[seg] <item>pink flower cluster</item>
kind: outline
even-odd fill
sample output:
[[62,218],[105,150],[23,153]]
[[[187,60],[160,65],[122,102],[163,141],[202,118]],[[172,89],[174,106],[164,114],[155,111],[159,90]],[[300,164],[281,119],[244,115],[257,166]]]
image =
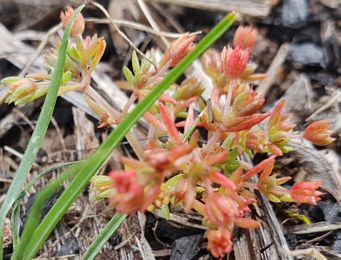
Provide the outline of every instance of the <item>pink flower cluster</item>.
[[[108,199],[118,212],[132,214],[138,211],[153,210],[160,207],[165,212],[169,212],[173,206],[182,207],[185,212],[195,211],[203,217],[203,223],[208,229],[206,236],[208,240],[208,248],[214,257],[221,258],[232,250],[232,232],[234,227],[249,228],[258,228],[260,224],[256,219],[250,219],[251,205],[258,202],[254,191],[258,190],[274,203],[289,202],[317,204],[321,195],[319,182],[305,182],[294,184],[290,190],[282,187],[291,178],[274,173],[275,158],[291,150],[289,141],[299,135],[293,135],[294,126],[290,121],[290,115],[283,112],[285,101],[279,101],[272,111],[264,113],[260,112],[266,99],[256,94],[252,87],[252,82],[264,78],[263,74],[254,74],[255,67],[249,63],[250,53],[256,42],[257,34],[256,30],[250,27],[238,27],[233,42],[233,47],[225,47],[220,54],[210,49],[203,57],[204,69],[211,78],[214,86],[210,100],[205,102],[200,98],[204,88],[196,78],[189,78],[176,87],[172,96],[163,95],[156,105],[143,116],[150,125],[149,142],[145,145],[145,160],[141,161],[124,157],[121,161],[129,171],[112,171],[101,186],[96,178],[104,178],[99,176],[93,179],[94,189],[99,197]],[[139,65],[137,58],[133,57],[134,74],[126,69],[125,74],[128,80],[134,87],[134,96],[142,100],[158,80],[162,79],[167,69],[176,65],[189,52],[194,48],[193,37],[186,35],[173,43],[162,58],[156,70]],[[310,124],[302,137],[318,145],[327,145],[334,140],[330,138],[329,123],[324,122]],[[240,158],[244,156],[252,156],[257,153],[269,154],[268,158],[253,166]],[[201,136],[199,129],[206,134]]]

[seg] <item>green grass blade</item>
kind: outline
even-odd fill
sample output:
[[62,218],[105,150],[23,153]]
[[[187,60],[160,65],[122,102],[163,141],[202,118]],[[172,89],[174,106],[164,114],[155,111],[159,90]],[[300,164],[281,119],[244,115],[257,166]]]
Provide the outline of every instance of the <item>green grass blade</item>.
[[60,81],[63,73],[66,55],[66,49],[67,47],[71,29],[76,16],[83,8],[84,4],[76,10],[65,31],[59,50],[57,64],[53,74],[51,83],[48,90],[38,121],[28,145],[25,151],[24,156],[19,166],[19,167],[0,210],[0,259],[3,259],[3,241],[4,221],[15,200],[19,194],[28,174],[30,172],[32,165],[36,158],[51,119],[58,93]]
[[18,244],[13,253],[12,259],[17,260],[24,259],[23,253],[26,246],[27,245],[31,235],[34,231],[37,226],[38,226],[43,209],[47,200],[55,194],[65,181],[72,177],[76,175],[76,172],[81,168],[81,163],[76,164],[70,167],[58,178],[54,180],[47,185],[43,188],[37,194],[34,202],[30,210],[20,239]]
[[157,85],[145,99],[138,103],[133,111],[125,117],[122,121],[101,145],[97,151],[85,162],[79,173],[74,179],[51,209],[33,234],[29,243],[25,250],[25,255],[28,259],[33,258],[49,235],[65,213],[78,196],[86,187],[92,176],[96,174],[108,159],[112,152],[120,143],[124,137],[135,124],[142,115],[157,101],[160,96],[172,83],[176,81],[191,64],[196,59],[224,33],[233,23],[236,17],[235,12],[228,15],[205,36],[197,45],[195,49],[191,52],[174,68],[165,76],[164,80]]
[[16,200],[12,209],[11,222],[12,239],[13,243],[13,249],[14,251],[16,247],[19,240],[20,220],[20,203],[23,198],[28,191],[39,181],[47,174],[51,172],[60,168],[64,168],[79,163],[83,161],[74,161],[76,162],[61,163],[55,164],[42,171],[38,176],[34,178],[26,185],[18,196]]
[[115,214],[109,222],[104,228],[101,232],[92,243],[85,253],[82,258],[82,260],[91,260],[95,258],[95,257],[102,248],[104,245],[108,240],[114,233],[125,219],[126,217],[125,215]]

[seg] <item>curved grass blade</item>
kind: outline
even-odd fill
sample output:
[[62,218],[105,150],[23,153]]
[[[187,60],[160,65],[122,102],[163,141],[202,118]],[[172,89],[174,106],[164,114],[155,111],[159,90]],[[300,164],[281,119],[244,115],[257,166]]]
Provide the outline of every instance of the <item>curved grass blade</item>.
[[27,176],[31,169],[32,165],[36,158],[51,119],[54,108],[57,98],[60,83],[63,73],[66,55],[66,51],[71,29],[76,16],[84,7],[82,4],[75,12],[65,30],[58,54],[57,65],[52,76],[52,78],[41,112],[39,116],[38,121],[28,145],[25,151],[24,156],[19,166],[19,167],[0,210],[0,259],[3,259],[3,241],[4,223],[6,216],[19,194]]
[[104,245],[108,240],[114,233],[125,219],[126,217],[125,215],[115,214],[109,222],[103,229],[101,232],[92,243],[85,253],[82,258],[82,260],[90,260],[94,259],[96,255],[97,255]]
[[30,239],[31,234],[32,234],[39,223],[43,209],[47,200],[55,194],[65,181],[74,176],[76,172],[80,169],[81,163],[76,164],[70,167],[58,178],[54,180],[43,188],[42,190],[37,193],[35,200],[30,210],[20,239],[18,244],[13,253],[12,259],[16,260],[25,259],[23,254],[24,250]]
[[71,165],[78,164],[84,161],[74,161],[76,162],[60,163],[56,164],[49,167],[41,172],[38,176],[33,179],[26,185],[25,186],[17,198],[12,209],[11,222],[12,239],[13,243],[13,249],[14,251],[16,247],[19,240],[20,222],[20,203],[23,198],[28,191],[39,181],[46,175],[51,172],[60,168],[64,168]]
[[135,124],[138,120],[158,99],[165,90],[183,74],[183,73],[192,63],[196,59],[224,33],[232,25],[236,18],[236,14],[232,13],[228,15],[217,25],[197,44],[196,48],[187,55],[176,67],[172,69],[158,85],[152,90],[148,96],[136,105],[135,109],[125,117],[122,121],[101,145],[97,151],[84,163],[79,173],[74,179],[54,205],[32,235],[31,239],[25,250],[25,255],[28,259],[33,258],[49,235],[65,213],[78,196],[86,187],[92,176],[95,175],[109,158],[114,149],[118,146],[124,137]]

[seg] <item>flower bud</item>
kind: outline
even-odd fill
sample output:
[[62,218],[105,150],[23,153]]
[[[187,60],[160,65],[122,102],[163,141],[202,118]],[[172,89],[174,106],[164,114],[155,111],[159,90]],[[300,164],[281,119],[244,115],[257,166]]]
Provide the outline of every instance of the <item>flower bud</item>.
[[209,76],[214,78],[215,77],[221,73],[221,58],[218,51],[217,51],[213,49],[208,49],[203,55],[201,61],[202,59],[202,64],[203,68],[205,71]]
[[[85,23],[84,18],[82,14],[78,14],[71,30],[71,36],[75,37],[80,36],[81,36],[83,32],[85,27]],[[74,12],[74,9],[70,6],[66,6],[66,8],[64,12],[62,11],[60,14],[60,18],[64,28],[66,28],[66,27],[70,20]]]
[[240,216],[239,212],[238,204],[227,195],[219,194],[214,192],[209,194],[205,203],[205,210],[206,216],[210,223],[223,227],[232,223],[233,223],[236,218]]
[[189,78],[188,78],[182,82],[180,87],[178,88],[177,89],[174,95],[174,98],[177,100],[187,100],[192,97],[200,96],[204,90],[204,88],[201,84],[197,78],[191,77]]
[[274,128],[282,131],[287,132],[291,131],[294,127],[295,125],[290,122],[290,114],[287,114],[283,113],[284,108],[285,104],[285,100],[280,100],[276,105],[272,111],[268,122],[268,129],[270,129]]
[[183,178],[185,179],[182,179],[176,183],[175,188],[174,186],[171,192],[172,198],[173,198],[175,203],[184,202],[188,192],[191,187],[190,180],[187,178]]
[[162,60],[161,59],[160,67],[162,67],[168,63],[169,61],[170,63],[170,67],[175,67],[195,46],[196,45],[192,42],[195,40],[195,36],[191,36],[187,33],[171,43],[171,45],[166,51],[164,56]]
[[256,29],[249,26],[239,26],[235,33],[234,37],[233,42],[234,47],[239,47],[243,49],[251,49],[255,45],[257,38],[257,31]]
[[17,82],[19,83],[16,87],[13,93],[13,96],[14,94],[16,100],[21,99],[27,97],[33,96],[37,88],[36,84],[34,81],[26,80],[23,79],[21,82]]
[[152,167],[157,171],[162,172],[171,166],[171,162],[169,159],[169,151],[165,149],[157,148],[156,149],[150,150],[146,152],[145,161]]
[[135,171],[114,171],[109,174],[109,176],[112,180],[112,186],[115,191],[115,195],[109,198],[111,205],[116,208],[117,212],[128,214],[133,214],[140,210],[145,209],[143,208],[145,201],[144,189],[139,183],[137,175]]
[[185,206],[184,207],[185,212],[189,212],[190,208],[191,209],[196,196],[197,195],[195,183],[192,178],[184,178],[177,182],[177,183],[171,192],[171,195],[174,200],[174,203],[181,203]]
[[268,176],[271,172],[270,171],[268,175],[264,170],[257,184],[259,190],[265,195],[266,195],[269,200],[275,203],[283,202],[292,201],[288,195],[288,190],[281,186],[281,185],[285,183],[291,179],[292,178],[288,176],[280,178],[277,178],[277,175],[275,174]]
[[246,144],[247,148],[248,148],[255,151],[256,152],[263,152],[264,150],[265,137],[265,133],[264,131],[254,132],[250,131],[247,133],[246,140]]
[[225,229],[219,229],[217,230],[209,230],[207,234],[208,243],[207,248],[215,258],[223,258],[224,256],[232,251],[232,246],[231,233],[229,230]]
[[92,177],[90,181],[92,185],[91,190],[91,197],[93,197],[97,200],[108,198],[109,198],[115,195],[115,191],[113,188],[113,183],[112,179],[108,176],[104,175],[100,175]]
[[[76,39],[76,43],[68,49],[68,55],[70,59],[69,61],[73,61],[75,63],[80,66],[82,73],[89,72],[91,73],[99,62],[104,52],[106,47],[106,43],[103,37],[97,38],[96,34],[95,36],[91,37],[87,36],[85,39],[79,38]],[[68,69],[72,71],[75,69],[70,67],[72,63],[66,63]]]
[[1,80],[1,83],[5,84],[7,88],[7,92],[4,96],[2,101],[9,104],[13,102],[17,105],[23,104],[32,101],[32,99],[34,99],[35,94],[37,91],[37,85],[35,81],[31,79],[16,77],[8,77]]
[[316,190],[320,187],[321,183],[322,182],[316,181],[311,181],[307,182],[303,182],[299,183],[293,185],[291,189],[290,194],[293,200],[298,203],[305,203],[315,205],[320,200],[321,200],[320,196],[324,194],[323,193]]
[[316,121],[312,123],[305,129],[303,137],[315,145],[320,146],[325,146],[331,144],[335,139],[330,137],[331,133],[332,133],[330,129],[331,124],[329,121],[325,120],[319,120],[321,121]]
[[223,72],[228,79],[233,80],[240,78],[246,68],[249,58],[249,52],[248,50],[244,50],[238,47],[234,48],[228,47],[227,49],[225,46],[221,54],[221,58],[222,68]]
[[241,93],[235,98],[233,104],[232,109],[233,107],[233,112],[238,116],[248,116],[253,114],[260,110],[263,105],[265,101],[262,97],[258,96],[253,90],[249,90],[249,91]]

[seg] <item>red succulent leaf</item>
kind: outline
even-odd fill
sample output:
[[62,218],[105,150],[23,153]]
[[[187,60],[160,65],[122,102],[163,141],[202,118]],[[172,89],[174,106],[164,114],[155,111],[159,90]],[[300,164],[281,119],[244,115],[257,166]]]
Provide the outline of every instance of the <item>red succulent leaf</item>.
[[261,122],[271,114],[268,112],[266,113],[260,114],[256,114],[249,116],[241,117],[237,117],[231,120],[233,121],[229,122],[228,126],[225,126],[224,131],[229,132],[237,132],[249,129],[253,127],[255,125]]
[[171,138],[173,138],[174,141],[178,143],[182,143],[182,139],[177,129],[173,119],[170,115],[168,110],[166,106],[163,103],[159,102],[159,110],[164,123]]
[[188,107],[194,102],[198,100],[198,97],[196,96],[194,97],[188,98],[188,99],[184,101],[179,103],[178,101],[178,103],[175,107],[175,112],[180,112],[184,110]]
[[272,169],[274,165],[276,155],[273,155],[268,158],[262,161],[247,172],[245,173],[243,177],[246,178],[250,178],[264,171],[265,171],[264,175],[263,176],[269,175],[269,171],[271,174]]
[[158,129],[165,132],[167,131],[166,127],[152,114],[150,112],[146,112],[144,115],[144,117],[148,122],[149,123],[154,127],[157,129]]
[[181,157],[189,153],[193,150],[193,146],[192,148],[189,144],[182,144],[180,145],[179,145],[170,150],[169,153],[168,157],[171,162],[174,162]]
[[210,174],[209,179],[214,183],[218,184],[227,189],[234,191],[236,190],[236,186],[232,180],[231,180],[227,177],[221,173],[219,172],[214,172]]
[[278,156],[282,156],[283,154],[282,150],[275,145],[271,143],[269,145],[268,143],[268,148],[271,153],[272,154]]
[[228,157],[228,151],[226,150],[221,150],[223,151],[214,154],[210,154],[205,160],[206,163],[212,166],[227,161]]
[[160,100],[163,102],[169,103],[171,104],[175,104],[173,105],[177,104],[177,100],[176,100],[172,97],[166,94],[162,94],[159,99]]
[[248,229],[252,229],[259,228],[260,224],[255,220],[248,218],[237,218],[234,223],[239,227],[241,228]]
[[281,113],[285,105],[285,100],[280,100],[276,105],[272,111],[270,116],[268,124],[268,128],[271,128],[279,124],[280,118]]
[[184,133],[188,133],[186,132],[190,129],[194,122],[194,113],[192,108],[190,107],[188,111],[187,117],[185,122],[184,129]]

